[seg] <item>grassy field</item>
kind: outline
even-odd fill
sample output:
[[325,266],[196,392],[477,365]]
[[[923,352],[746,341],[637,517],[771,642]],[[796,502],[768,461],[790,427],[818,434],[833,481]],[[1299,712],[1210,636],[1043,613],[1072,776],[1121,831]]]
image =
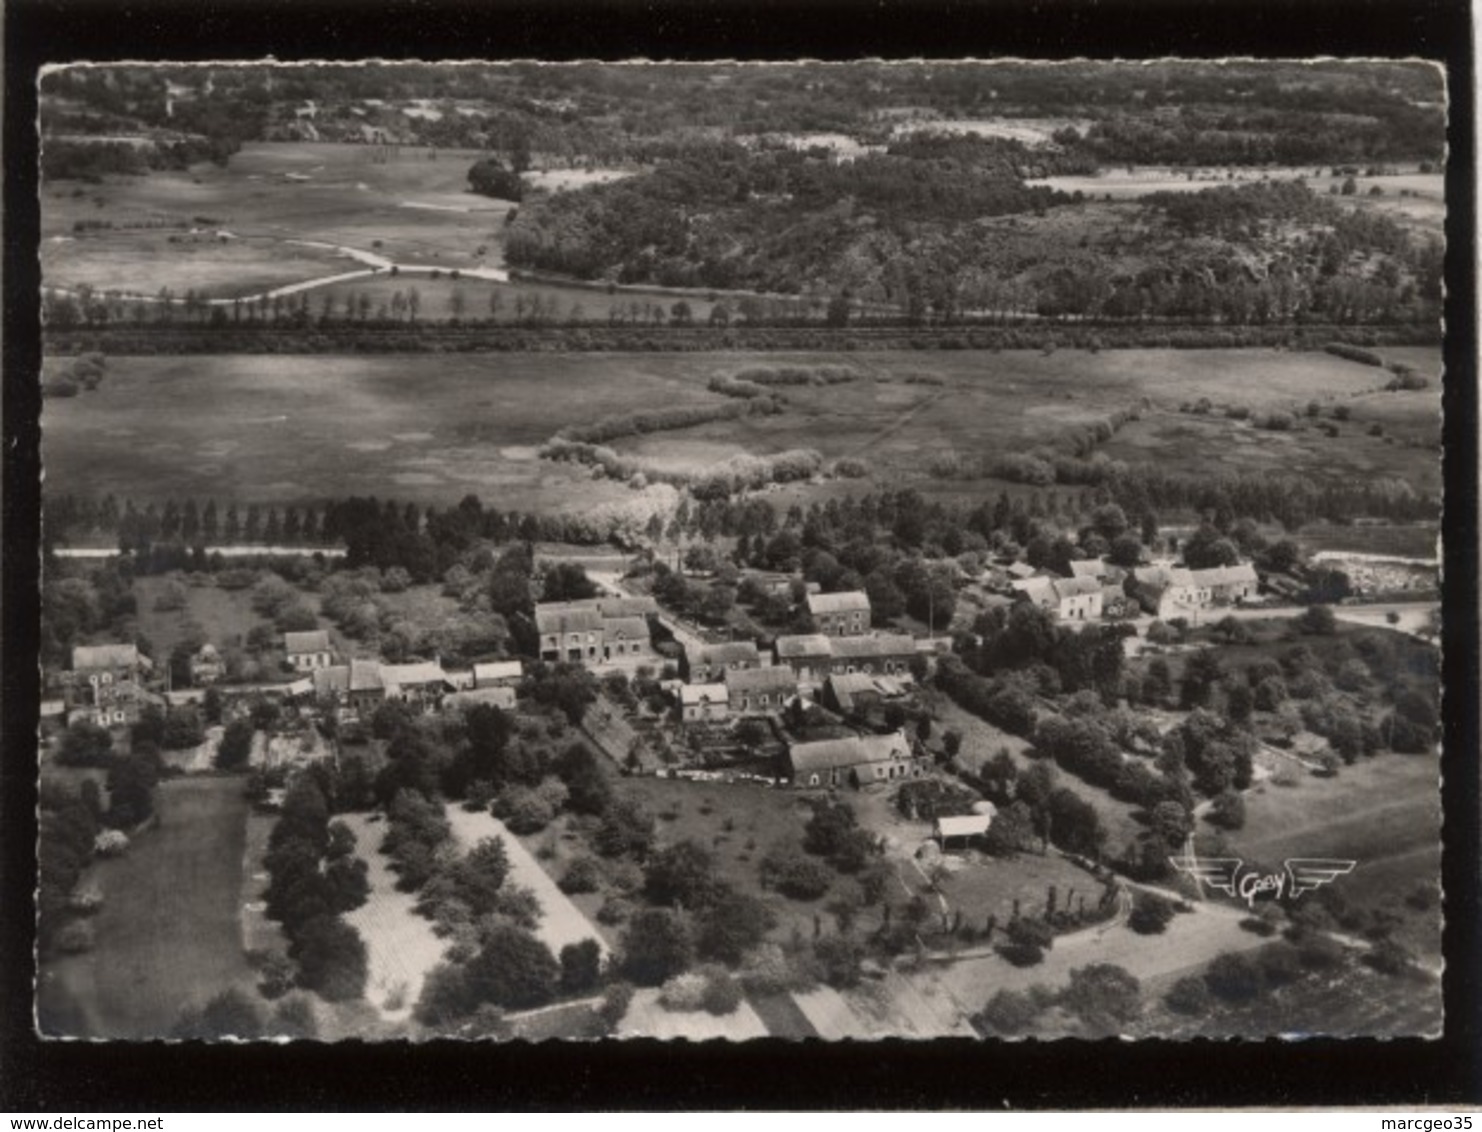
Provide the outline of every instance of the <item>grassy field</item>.
[[1418,913],[1402,904],[1405,896],[1421,886],[1434,886],[1440,874],[1440,811],[1438,763],[1425,756],[1388,754],[1345,766],[1336,779],[1299,778],[1296,786],[1263,785],[1248,795],[1246,827],[1227,837],[1233,849],[1248,860],[1279,868],[1287,857],[1334,857],[1359,861],[1353,873],[1341,879],[1342,895],[1352,904],[1401,912],[1408,923],[1400,938],[1433,954],[1440,952],[1437,913]]
[[[164,285],[181,294],[188,286],[204,286],[215,297],[251,293],[246,281],[268,273],[274,283],[334,274],[313,262],[277,269],[285,255],[302,258],[306,249],[282,245],[281,240],[307,239],[375,251],[400,262],[445,264],[451,267],[499,266],[497,234],[511,205],[467,193],[467,169],[483,155],[474,151],[440,150],[432,161],[428,150],[407,148],[383,163],[374,147],[323,143],[251,143],[223,169],[208,165],[143,177],[114,177],[95,187],[66,182],[46,186],[42,194],[43,278],[49,284],[88,282],[100,288],[153,293]],[[202,277],[183,245],[161,245],[168,237],[158,229],[129,228],[124,225],[164,222],[231,232],[242,245],[211,245],[223,266]],[[110,220],[115,228],[89,232],[73,242],[53,238],[72,236],[76,221]],[[235,259],[241,274],[224,268]]]
[[[98,943],[93,952],[49,964],[38,992],[44,1031],[120,1039],[145,1039],[166,1036],[182,1011],[236,984],[251,993],[254,977],[244,957],[239,906],[248,804],[239,778],[204,777],[163,782],[158,789],[159,824],[136,839],[125,857],[99,864],[95,875],[106,900],[96,919]],[[47,1024],[53,1018],[83,1024],[85,1029]]]
[[[867,455],[876,480],[925,477],[927,460],[952,454],[974,457],[1054,443],[1069,430],[1147,401],[1155,407],[1104,447],[1114,457],[1207,470],[1212,459],[1236,467],[1309,470],[1314,475],[1394,474],[1423,486],[1437,475],[1435,452],[1364,435],[1361,424],[1371,401],[1394,407],[1398,394],[1353,399],[1355,419],[1335,441],[1315,433],[1259,434],[1237,423],[1164,413],[1200,396],[1257,408],[1363,393],[1380,385],[1384,372],[1315,352],[1126,350],[1101,352],[967,351],[927,355],[909,352],[772,354],[597,354],[376,357],[187,357],[114,359],[99,391],[46,404],[43,451],[50,489],[148,500],[190,494],[227,500],[279,503],[359,493],[449,504],[471,491],[503,508],[580,508],[628,496],[622,485],[591,480],[582,468],[539,461],[535,448],[560,428],[631,410],[721,401],[704,387],[710,378],[757,364],[851,364],[868,377],[842,386],[789,388],[789,411],[618,441],[615,446],[701,466],[741,450],[764,453],[807,445],[830,457]],[[1435,393],[1414,394],[1410,411],[1434,425]],[[905,378],[924,373],[942,384],[909,384]]]

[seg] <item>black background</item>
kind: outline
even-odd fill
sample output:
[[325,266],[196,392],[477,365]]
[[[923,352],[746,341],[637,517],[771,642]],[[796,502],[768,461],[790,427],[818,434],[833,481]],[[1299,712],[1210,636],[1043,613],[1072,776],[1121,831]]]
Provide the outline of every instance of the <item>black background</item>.
[[[5,6],[3,604],[0,775],[0,1112],[588,1109],[942,1109],[1433,1105],[1482,1100],[1478,908],[1477,565],[1473,93],[1470,15],[1465,3],[1354,0],[1066,2],[684,3],[362,3],[301,0],[248,3],[11,0]],[[261,59],[281,59],[820,58],[1420,57],[1446,63],[1451,101],[1448,213],[1445,590],[1446,1034],[1440,1041],[953,1042],[680,1044],[622,1043],[222,1046],[37,1041],[32,1030],[37,597],[38,456],[35,76],[46,61]]]

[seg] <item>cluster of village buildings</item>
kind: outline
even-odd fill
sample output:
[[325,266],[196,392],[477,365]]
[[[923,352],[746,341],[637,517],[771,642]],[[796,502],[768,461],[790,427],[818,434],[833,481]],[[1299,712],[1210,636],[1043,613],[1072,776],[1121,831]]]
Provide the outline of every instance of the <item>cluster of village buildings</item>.
[[[77,646],[61,685],[62,697],[47,704],[43,712],[110,728],[132,725],[149,704],[165,708],[198,701],[214,685],[228,703],[264,696],[305,704],[344,723],[368,719],[384,702],[400,702],[419,712],[485,704],[513,710],[526,667],[519,659],[501,659],[463,669],[446,669],[438,659],[392,664],[377,658],[341,656],[326,630],[284,633],[281,644],[291,680],[248,685],[223,685],[224,666],[216,649],[208,643],[191,659],[192,688],[160,692],[151,661],[132,644]],[[780,717],[793,703],[818,704],[846,720],[872,718],[888,704],[912,705],[915,672],[947,642],[872,628],[870,599],[864,592],[822,593],[813,590],[804,596],[813,632],[779,636],[765,649],[752,640],[706,641],[685,633],[675,679],[664,681],[684,728],[721,729],[747,718]],[[1260,581],[1249,563],[1204,571],[1163,564],[1124,571],[1099,559],[1073,562],[1069,577],[1051,577],[1010,566],[1000,581],[1005,591],[1052,612],[1062,622],[1077,624],[1125,614],[1132,603],[1162,619],[1255,599]],[[658,651],[653,632],[665,617],[652,597],[604,596],[587,600],[536,604],[534,618],[540,660],[578,664],[600,674],[662,668],[672,650]],[[796,786],[817,787],[884,781],[925,773],[926,761],[920,747],[899,732],[788,744],[786,773]]]

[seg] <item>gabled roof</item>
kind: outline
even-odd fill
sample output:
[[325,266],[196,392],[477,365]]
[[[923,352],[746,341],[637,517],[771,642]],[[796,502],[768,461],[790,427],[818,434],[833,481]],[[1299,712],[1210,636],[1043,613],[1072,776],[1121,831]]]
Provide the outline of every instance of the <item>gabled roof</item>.
[[320,695],[327,695],[349,691],[351,667],[344,665],[337,665],[315,670],[312,675],[315,692]]
[[795,775],[811,771],[838,769],[913,757],[910,745],[901,732],[882,736],[861,736],[793,744],[789,751],[789,759]]
[[72,669],[77,670],[128,667],[133,667],[140,664],[141,656],[135,644],[109,644],[93,646],[74,646],[72,653]]
[[608,618],[631,617],[643,617],[659,614],[658,605],[654,598],[647,596],[630,597],[626,596],[610,597],[604,596],[595,599],[595,606],[602,615]]
[[351,659],[349,667],[349,692],[381,690],[385,687],[381,672],[381,666],[378,662],[358,659]]
[[284,648],[289,655],[330,651],[330,642],[328,632],[324,630],[284,633]]
[[1072,578],[1099,578],[1105,575],[1108,569],[1104,559],[1098,558],[1072,560],[1068,563]]
[[1011,588],[1017,593],[1038,605],[1055,599],[1054,581],[1050,578],[1041,576],[1016,580],[1011,583]]
[[603,618],[602,626],[606,636],[611,639],[643,640],[647,641],[650,637],[650,631],[647,621],[641,616]]
[[759,653],[755,641],[735,641],[696,646],[691,664],[727,665],[734,663],[746,663],[755,664],[759,659]]
[[408,664],[384,664],[380,666],[380,672],[383,683],[401,686],[437,683],[447,683],[447,677],[439,663],[427,661],[420,661]]
[[831,675],[827,681],[837,695],[849,695],[861,693],[874,693],[884,696],[898,696],[904,694],[906,689],[904,682],[893,676],[856,672]]
[[1138,585],[1159,590],[1175,587],[1186,588],[1196,585],[1193,573],[1185,568],[1162,565],[1135,568],[1132,576]]
[[715,703],[726,703],[728,699],[728,687],[723,683],[709,683],[705,684],[686,684],[680,690],[681,703],[685,705],[699,704],[708,702]]
[[1068,579],[1058,579],[1053,582],[1053,587],[1057,597],[1062,600],[1069,597],[1084,596],[1101,592],[1101,584],[1095,577],[1075,577]]
[[1006,572],[1013,577],[1019,579],[1027,579],[1033,577],[1035,573],[1035,568],[1024,562],[1015,562],[1005,567]]
[[834,656],[843,659],[866,658],[909,655],[915,653],[915,641],[913,637],[902,634],[881,634],[872,636],[835,638],[832,642]]
[[810,613],[815,615],[857,611],[867,613],[871,610],[868,595],[861,591],[847,591],[849,592],[808,594],[807,602]]
[[797,675],[785,665],[764,668],[727,670],[725,674],[725,684],[729,690],[749,692],[797,691]]
[[472,667],[475,685],[481,685],[502,680],[519,679],[523,678],[523,663],[517,659],[511,660],[477,663]]
[[780,636],[775,641],[776,652],[779,659],[826,656],[833,655],[833,639],[820,634]]
[[1242,563],[1230,566],[1191,571],[1195,586],[1212,586],[1250,583],[1258,583],[1258,576],[1253,566],[1249,563]]
[[538,632],[544,634],[597,631],[603,627],[603,617],[592,602],[584,603],[548,603],[537,605],[535,609],[535,619]]

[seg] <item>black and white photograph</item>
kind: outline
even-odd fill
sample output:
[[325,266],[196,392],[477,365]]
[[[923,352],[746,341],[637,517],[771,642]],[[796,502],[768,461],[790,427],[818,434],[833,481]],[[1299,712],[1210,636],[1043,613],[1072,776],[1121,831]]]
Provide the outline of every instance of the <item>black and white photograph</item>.
[[1443,1032],[1442,768],[1442,517],[1448,85],[1445,67],[1420,58],[707,62],[281,61],[56,63],[38,76],[41,502],[35,1029],[44,1041],[431,1041],[1436,1038]]

